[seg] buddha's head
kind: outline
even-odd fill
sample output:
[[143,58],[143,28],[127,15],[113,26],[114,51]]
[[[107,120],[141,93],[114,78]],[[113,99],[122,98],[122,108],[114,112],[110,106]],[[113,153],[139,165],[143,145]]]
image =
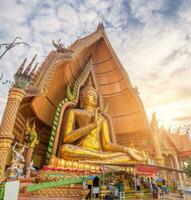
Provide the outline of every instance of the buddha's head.
[[98,101],[98,96],[95,88],[91,86],[87,86],[85,87],[81,90],[80,97],[80,106],[83,107],[89,106],[92,107],[97,107]]

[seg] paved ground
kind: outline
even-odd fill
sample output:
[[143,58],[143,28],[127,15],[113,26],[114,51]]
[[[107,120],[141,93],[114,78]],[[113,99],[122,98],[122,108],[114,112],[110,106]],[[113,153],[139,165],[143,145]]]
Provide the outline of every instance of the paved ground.
[[161,196],[161,199],[168,200],[168,199],[171,200],[182,200],[185,198],[180,198],[178,194],[176,193],[171,193],[168,195]]
[[[182,200],[185,198],[180,198],[179,199],[178,194],[174,193],[170,193],[172,194],[161,196],[160,195],[160,200]],[[156,200],[148,196],[146,197],[144,197],[143,200]],[[126,198],[126,200],[137,200],[134,198]]]

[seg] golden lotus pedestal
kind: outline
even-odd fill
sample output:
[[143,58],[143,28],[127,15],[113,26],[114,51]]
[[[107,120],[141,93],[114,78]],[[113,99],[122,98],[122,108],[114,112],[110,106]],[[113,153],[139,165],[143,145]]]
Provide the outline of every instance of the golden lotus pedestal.
[[90,174],[93,173],[100,173],[101,171],[99,164],[93,164],[85,162],[72,161],[63,159],[61,158],[57,158],[56,156],[52,156],[49,163],[48,167],[51,168],[55,168],[65,170],[72,170],[80,173],[80,172],[84,173],[82,172],[89,172]]

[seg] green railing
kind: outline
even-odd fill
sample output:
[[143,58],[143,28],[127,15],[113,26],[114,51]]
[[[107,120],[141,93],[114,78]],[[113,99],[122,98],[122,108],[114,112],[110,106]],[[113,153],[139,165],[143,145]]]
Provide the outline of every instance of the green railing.
[[41,183],[34,184],[32,185],[28,185],[26,188],[26,192],[30,192],[42,189],[50,188],[55,187],[68,185],[73,184],[79,184],[83,183],[83,181],[89,176],[82,176],[84,177],[79,177],[67,179],[63,180],[53,181]]

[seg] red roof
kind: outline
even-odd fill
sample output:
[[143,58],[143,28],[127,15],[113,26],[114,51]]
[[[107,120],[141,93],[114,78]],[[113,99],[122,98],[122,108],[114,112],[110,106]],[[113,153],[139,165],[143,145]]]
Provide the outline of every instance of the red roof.
[[189,136],[189,134],[185,133],[187,134],[180,134],[179,132],[175,133],[171,134],[173,133],[164,132],[166,133],[164,133],[170,145],[176,149],[177,152],[178,150],[178,155],[181,157],[187,157],[191,156],[191,140]]

